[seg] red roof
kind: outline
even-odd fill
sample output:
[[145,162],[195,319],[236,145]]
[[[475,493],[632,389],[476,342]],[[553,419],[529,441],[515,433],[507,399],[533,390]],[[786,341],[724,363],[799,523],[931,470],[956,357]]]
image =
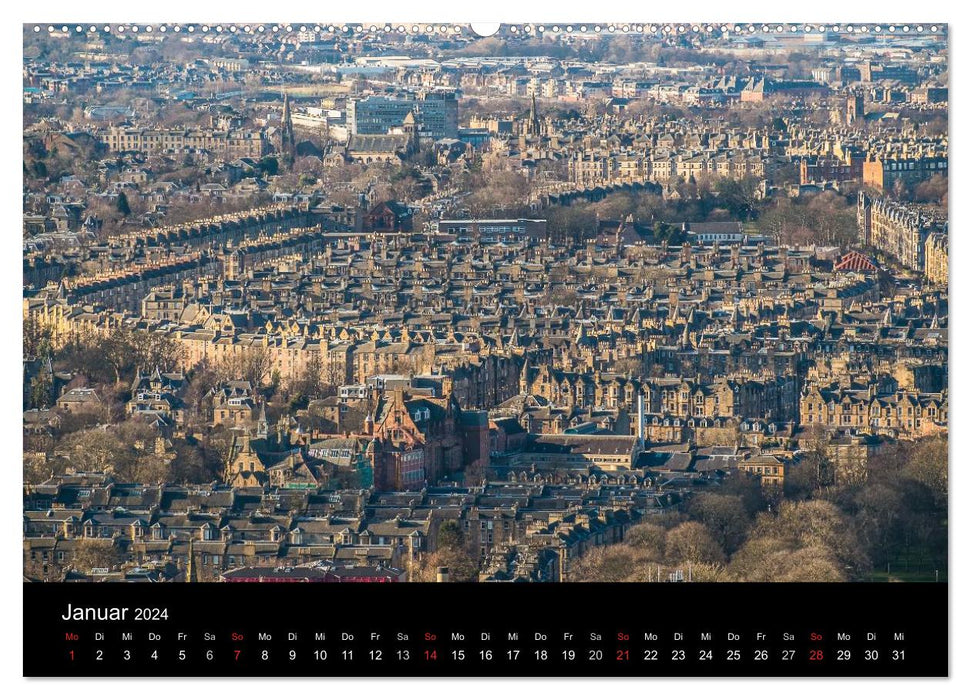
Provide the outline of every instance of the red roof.
[[878,266],[867,256],[857,251],[851,251],[843,256],[834,266],[834,270],[847,271],[851,271],[874,272],[878,270]]

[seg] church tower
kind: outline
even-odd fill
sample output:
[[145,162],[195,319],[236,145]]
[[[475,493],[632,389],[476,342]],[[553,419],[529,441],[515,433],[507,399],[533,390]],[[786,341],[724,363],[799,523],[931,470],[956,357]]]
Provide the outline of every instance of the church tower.
[[238,280],[242,278],[245,271],[245,256],[238,248],[227,255],[223,256],[223,277],[227,280]]
[[865,105],[863,95],[859,93],[851,93],[846,101],[846,109],[845,124],[852,125],[865,118]]
[[406,149],[409,154],[417,152],[419,148],[418,127],[414,111],[409,111],[403,121],[401,131],[408,136],[408,143]]

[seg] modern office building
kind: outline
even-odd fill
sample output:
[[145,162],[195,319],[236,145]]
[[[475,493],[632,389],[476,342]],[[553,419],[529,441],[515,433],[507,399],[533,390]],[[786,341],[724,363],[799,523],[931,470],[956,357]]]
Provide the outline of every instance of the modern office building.
[[417,93],[392,97],[384,96],[374,96],[353,100],[349,103],[347,119],[351,135],[369,135],[384,134],[401,127],[409,113],[414,113],[418,131],[419,141],[425,143],[444,138],[458,138],[458,102],[455,93],[444,91],[424,91]]

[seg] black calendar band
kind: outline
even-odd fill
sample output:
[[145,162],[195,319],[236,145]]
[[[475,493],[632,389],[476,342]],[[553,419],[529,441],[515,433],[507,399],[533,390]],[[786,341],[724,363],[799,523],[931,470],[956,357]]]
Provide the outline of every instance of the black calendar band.
[[723,677],[947,676],[947,584],[491,584],[341,584],[261,583],[190,584],[67,584],[24,584],[25,676],[301,676],[324,677],[387,676],[538,676]]

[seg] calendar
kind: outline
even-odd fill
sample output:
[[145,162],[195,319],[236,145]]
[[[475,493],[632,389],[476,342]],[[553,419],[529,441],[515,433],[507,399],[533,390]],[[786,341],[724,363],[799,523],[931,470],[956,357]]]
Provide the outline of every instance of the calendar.
[[22,356],[24,677],[810,678],[937,678],[949,676],[949,153],[950,31],[946,22],[648,22],[622,22],[30,22],[23,24]]
[[[308,589],[297,605],[307,607],[297,616],[270,609],[270,601],[291,596],[286,584],[199,584],[199,592],[188,597],[178,584],[155,586],[147,606],[138,585],[104,593],[87,585],[57,584],[45,591],[44,616],[36,620],[28,639],[33,648],[57,650],[46,656],[25,656],[25,674],[80,676],[300,676],[323,677],[382,676],[620,676],[624,677],[773,676],[947,676],[946,625],[945,596],[940,584],[908,587],[928,604],[887,618],[887,594],[874,584],[847,590],[834,600],[819,595],[818,587],[802,584],[783,587],[784,596],[766,586],[700,584],[671,592],[649,589],[628,601],[610,602],[616,588],[606,584],[496,587],[482,591],[474,584],[453,584],[444,592],[433,584],[415,584],[408,593],[419,605],[384,611],[383,604],[394,606],[387,585],[363,584],[332,593],[340,602]],[[798,600],[786,614],[766,618],[757,611],[768,600],[783,608]],[[731,612],[711,609],[711,601],[725,594],[733,600]],[[462,620],[446,611],[464,609]],[[560,614],[563,606],[572,607],[571,615]]]

